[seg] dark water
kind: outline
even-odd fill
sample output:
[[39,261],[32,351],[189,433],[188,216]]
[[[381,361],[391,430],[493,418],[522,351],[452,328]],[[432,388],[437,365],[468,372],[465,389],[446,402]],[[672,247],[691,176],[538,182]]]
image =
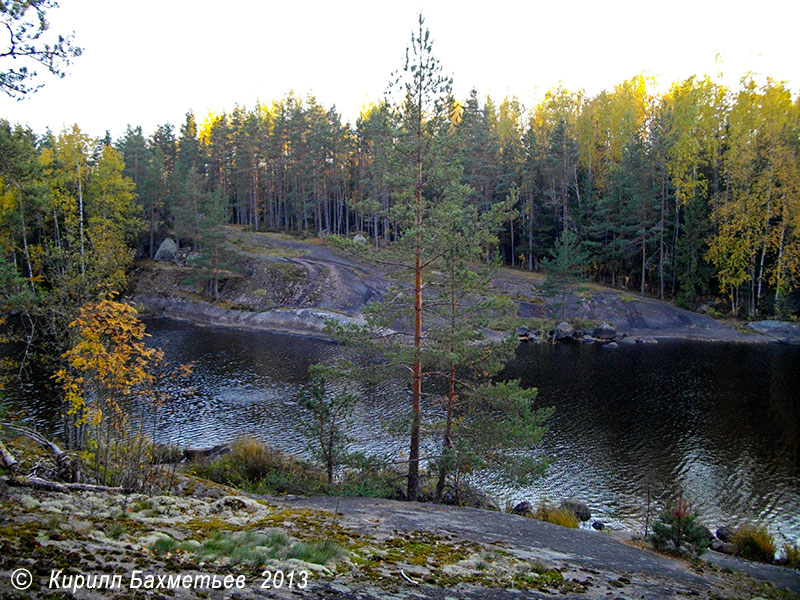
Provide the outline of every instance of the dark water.
[[539,387],[539,402],[557,407],[544,448],[554,460],[545,478],[534,488],[537,495],[555,499],[568,495],[585,498],[602,519],[631,528],[643,518],[649,486],[651,496],[662,501],[681,492],[709,526],[752,520],[766,521],[774,532],[795,542],[800,535],[800,347],[674,342],[655,345],[623,346],[614,351],[587,345],[523,346],[508,371],[528,385]]
[[[655,505],[681,492],[707,525],[736,524],[745,520],[764,521],[778,536],[796,543],[800,537],[800,347],[673,342],[654,345],[623,346],[614,351],[586,345],[523,345],[505,374],[540,389],[538,403],[556,408],[543,447],[552,462],[546,476],[530,489],[514,490],[495,485],[488,473],[479,482],[492,488],[501,501],[557,501],[571,495],[588,502],[596,518],[617,527],[633,530],[642,529],[649,493]],[[288,452],[303,452],[305,442],[296,427],[301,412],[294,400],[298,386],[306,381],[309,364],[332,361],[343,350],[333,344],[296,337],[199,327],[165,321],[148,322],[153,344],[164,349],[170,361],[195,363],[194,372],[185,384],[194,394],[176,399],[165,412],[158,434],[160,441],[207,447],[248,433]],[[385,432],[386,418],[404,414],[409,407],[406,385],[396,382],[377,388],[362,389],[358,423],[352,432],[362,450],[393,451],[406,445]],[[32,392],[25,401],[27,413],[44,424],[53,414],[53,406]]]

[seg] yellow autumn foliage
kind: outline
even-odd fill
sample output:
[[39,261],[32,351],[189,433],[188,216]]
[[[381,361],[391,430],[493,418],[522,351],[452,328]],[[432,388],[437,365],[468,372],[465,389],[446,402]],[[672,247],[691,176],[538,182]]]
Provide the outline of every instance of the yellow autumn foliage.
[[146,334],[144,325],[137,317],[135,309],[129,305],[116,301],[112,295],[105,299],[83,306],[78,316],[70,325],[75,337],[75,343],[63,356],[69,368],[59,370],[53,378],[64,388],[68,414],[76,416],[76,426],[90,422],[96,426],[102,421],[104,407],[111,417],[117,415],[119,425],[124,425],[124,413],[119,403],[135,389],[145,387],[153,381],[151,365],[161,361],[163,355],[160,350],[149,348],[145,345]]

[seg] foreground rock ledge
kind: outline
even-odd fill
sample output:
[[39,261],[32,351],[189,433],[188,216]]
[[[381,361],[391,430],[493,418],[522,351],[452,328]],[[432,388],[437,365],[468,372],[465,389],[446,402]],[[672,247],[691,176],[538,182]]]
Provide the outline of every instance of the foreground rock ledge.
[[[708,564],[691,569],[687,563],[627,545],[603,533],[566,529],[520,516],[476,509],[362,498],[249,497],[232,490],[187,477],[176,494],[165,496],[126,495],[80,491],[68,494],[13,487],[6,490],[0,505],[0,598],[53,598],[47,587],[51,570],[62,569],[64,574],[120,573],[127,577],[134,568],[150,574],[195,575],[205,573],[244,575],[248,586],[235,592],[239,598],[451,598],[686,598],[791,598],[770,585],[800,592],[800,572],[748,564],[728,558],[726,566],[741,571],[747,570],[759,580],[728,573]],[[266,569],[307,570],[312,575],[307,589],[273,589],[267,594],[261,588],[264,566],[236,565],[227,556],[199,560],[188,550],[222,530],[230,535],[279,533],[292,543],[335,542],[343,553],[318,565],[293,558],[269,559]],[[82,589],[73,596],[81,598],[167,597],[158,591]],[[12,571],[27,567],[34,575],[34,586],[22,593],[10,585]],[[177,589],[167,595],[173,598],[203,597],[191,590]],[[155,553],[156,544],[169,542],[185,549]]]

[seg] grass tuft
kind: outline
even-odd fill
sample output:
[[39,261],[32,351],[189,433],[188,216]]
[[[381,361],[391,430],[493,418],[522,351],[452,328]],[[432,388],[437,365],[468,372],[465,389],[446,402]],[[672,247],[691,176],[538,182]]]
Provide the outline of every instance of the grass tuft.
[[736,554],[746,559],[768,563],[773,563],[776,550],[776,545],[773,539],[764,525],[758,525],[748,524],[740,527],[734,534],[732,541],[736,548]]
[[311,543],[297,543],[290,549],[286,557],[300,560],[305,562],[319,564],[325,564],[334,559],[340,557],[343,553],[342,549],[335,543],[329,540],[325,540]]
[[167,554],[175,551],[179,545],[177,541],[170,537],[160,537],[150,545],[150,549],[157,555]]
[[784,557],[785,557],[787,566],[792,567],[790,568],[800,569],[800,546],[796,544],[788,544],[788,543],[783,546]]
[[538,508],[535,517],[539,520],[547,522],[564,527],[576,529],[579,527],[579,520],[573,512],[565,508],[551,508],[545,502],[541,502]]

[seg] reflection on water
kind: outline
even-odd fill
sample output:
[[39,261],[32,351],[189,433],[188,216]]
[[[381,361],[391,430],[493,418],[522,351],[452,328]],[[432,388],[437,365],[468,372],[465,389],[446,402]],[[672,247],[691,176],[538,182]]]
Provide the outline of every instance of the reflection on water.
[[[543,445],[552,462],[547,474],[532,488],[520,491],[503,488],[486,475],[481,479],[503,500],[557,501],[571,495],[590,504],[595,517],[613,526],[638,529],[643,521],[648,493],[658,502],[682,492],[707,525],[735,524],[749,518],[768,522],[773,531],[795,542],[800,536],[800,377],[800,347],[671,342],[654,345],[624,346],[614,351],[586,345],[523,345],[505,374],[540,389],[538,403],[557,408]],[[305,442],[295,426],[301,412],[294,399],[311,363],[332,361],[343,349],[333,344],[296,337],[199,327],[165,321],[151,321],[152,344],[163,348],[169,361],[195,363],[194,372],[184,385],[195,393],[172,403],[158,433],[160,441],[207,447],[248,433],[288,452],[304,452]],[[353,432],[362,450],[395,451],[406,444],[386,434],[386,419],[403,416],[409,408],[407,385],[397,382],[362,390]],[[40,395],[28,394],[26,411],[41,424],[53,419],[54,407]]]
[[756,518],[770,523],[772,529],[791,539],[800,537],[800,394],[800,349],[791,347],[677,342],[648,346],[621,347],[616,352],[593,346],[522,346],[508,374],[540,389],[539,402],[557,407],[544,448],[554,460],[546,476],[529,494],[554,499],[569,495],[586,499],[604,521],[630,526],[644,516],[648,487],[655,498],[666,499],[681,491],[710,526]]

